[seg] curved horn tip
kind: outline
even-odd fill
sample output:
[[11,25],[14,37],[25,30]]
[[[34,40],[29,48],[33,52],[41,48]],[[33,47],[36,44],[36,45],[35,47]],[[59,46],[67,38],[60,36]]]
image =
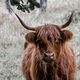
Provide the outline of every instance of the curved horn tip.
[[15,13],[16,16],[20,22],[23,27],[29,30],[35,31],[37,29],[35,28],[34,28],[27,26],[19,16]]
[[69,26],[73,19],[73,15],[75,11],[71,11],[71,14],[67,22],[60,27],[63,28],[67,28],[65,27]]

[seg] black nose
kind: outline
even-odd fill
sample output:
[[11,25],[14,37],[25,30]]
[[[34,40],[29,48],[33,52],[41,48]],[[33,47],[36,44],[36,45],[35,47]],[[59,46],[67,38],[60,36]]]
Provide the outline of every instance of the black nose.
[[44,53],[43,58],[44,61],[50,63],[54,60],[54,54],[52,53]]

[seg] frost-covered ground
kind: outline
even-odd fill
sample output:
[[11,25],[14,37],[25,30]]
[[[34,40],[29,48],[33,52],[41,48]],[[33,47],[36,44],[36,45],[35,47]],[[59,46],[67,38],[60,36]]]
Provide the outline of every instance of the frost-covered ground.
[[[12,16],[9,14],[5,7],[5,2],[4,0],[0,0],[0,80],[24,80],[24,79],[22,75],[21,69],[21,65],[23,49],[24,40],[24,36],[27,31],[28,30],[26,30],[22,27],[17,19],[14,15]],[[29,14],[28,13],[24,13],[20,11],[17,11],[16,8],[14,9],[25,22],[27,24],[30,26],[34,26],[32,27],[46,23],[51,23],[60,24],[58,25],[65,23],[65,22],[68,18],[68,17],[73,10],[75,11],[74,18],[72,23],[69,27],[68,29],[70,29],[73,33],[74,34],[72,42],[72,46],[74,49],[75,54],[77,58],[77,63],[79,67],[80,61],[80,1],[78,0],[48,0],[48,5],[47,12],[41,15],[39,14],[39,10],[37,9]],[[77,80],[80,80],[80,70],[77,69]]]

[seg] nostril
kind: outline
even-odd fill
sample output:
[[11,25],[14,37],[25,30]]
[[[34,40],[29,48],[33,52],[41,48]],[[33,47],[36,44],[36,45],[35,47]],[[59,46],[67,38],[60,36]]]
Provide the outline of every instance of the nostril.
[[48,56],[45,52],[44,55],[46,58]]
[[54,53],[51,53],[51,56],[54,56]]
[[54,57],[54,53],[50,53],[50,55],[49,53],[50,57]]

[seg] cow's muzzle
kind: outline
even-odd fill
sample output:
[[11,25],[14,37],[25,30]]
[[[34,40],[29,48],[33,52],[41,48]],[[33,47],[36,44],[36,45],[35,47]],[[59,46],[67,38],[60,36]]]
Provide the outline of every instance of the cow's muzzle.
[[52,63],[55,59],[55,54],[53,53],[44,52],[42,60],[48,63]]

